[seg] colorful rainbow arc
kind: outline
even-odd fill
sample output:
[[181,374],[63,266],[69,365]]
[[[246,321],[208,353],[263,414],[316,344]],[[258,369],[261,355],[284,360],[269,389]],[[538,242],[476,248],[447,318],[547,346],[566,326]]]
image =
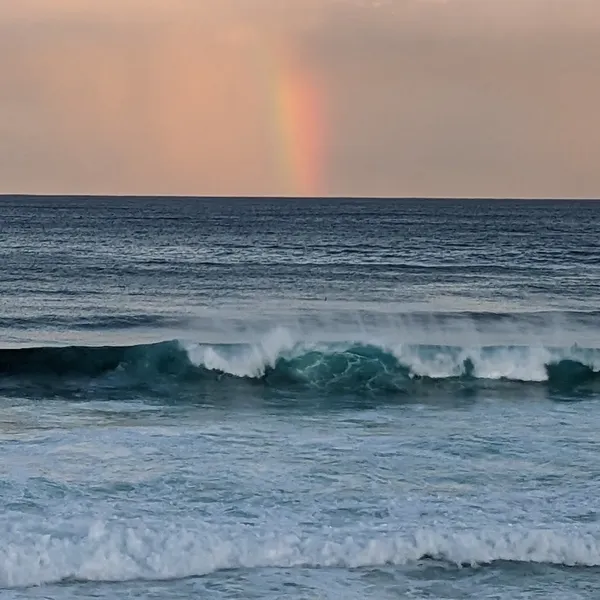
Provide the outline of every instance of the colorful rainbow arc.
[[326,119],[323,87],[319,83],[315,73],[306,68],[287,45],[271,43],[263,46],[259,58],[266,84],[270,117],[271,135],[275,167],[282,177],[280,183],[285,195],[300,196],[317,196],[324,194],[323,175],[325,163]]

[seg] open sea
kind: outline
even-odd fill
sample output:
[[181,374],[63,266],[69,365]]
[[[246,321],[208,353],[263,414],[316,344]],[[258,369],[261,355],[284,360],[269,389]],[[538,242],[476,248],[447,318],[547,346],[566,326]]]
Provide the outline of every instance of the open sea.
[[600,201],[344,200],[17,197],[0,197],[0,595],[1,599],[334,599],[598,599],[600,592]]

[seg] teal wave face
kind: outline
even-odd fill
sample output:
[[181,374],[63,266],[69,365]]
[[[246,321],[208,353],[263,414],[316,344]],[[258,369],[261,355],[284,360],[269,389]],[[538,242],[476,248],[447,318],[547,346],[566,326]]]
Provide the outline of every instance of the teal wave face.
[[98,347],[80,346],[58,347],[41,347],[0,350],[0,375],[6,376],[55,377],[99,377],[108,373],[118,371],[127,371],[133,375],[137,372],[141,375],[175,374],[180,375],[191,367],[185,351],[175,341],[155,344],[128,346],[108,346]]
[[[490,367],[494,357],[500,357],[502,362],[506,363],[507,348],[485,348],[480,354],[480,361],[476,360],[462,349],[436,346],[420,346],[412,349],[418,360],[403,362],[393,353],[374,346],[355,346],[343,351],[326,352],[310,351],[295,357],[278,359],[275,366],[267,370],[265,377],[267,382],[277,384],[288,382],[300,383],[322,389],[334,389],[338,391],[361,391],[377,393],[388,392],[407,392],[416,385],[438,385],[444,381],[476,382],[481,381],[509,381],[525,384],[544,384],[556,389],[568,389],[592,382],[600,378],[600,370],[585,361],[591,357],[581,356],[579,360],[571,358],[556,358],[542,365],[544,376],[540,378],[539,369],[532,368],[531,377],[523,377],[523,368],[517,364],[515,370],[503,364],[505,373],[498,367]],[[588,355],[598,353],[589,350]],[[522,347],[517,354],[523,354]]]
[[542,385],[555,389],[573,389],[597,384],[600,380],[600,350],[573,348],[567,349],[499,346],[493,347],[469,348],[446,346],[400,346],[393,348],[364,344],[335,344],[307,347],[297,344],[268,349],[263,345],[222,345],[185,347],[176,341],[144,345],[113,347],[46,347],[0,350],[0,376],[3,380],[42,381],[47,385],[57,381],[108,379],[116,387],[135,384],[170,383],[213,383],[220,386],[243,382],[275,389],[302,388],[328,393],[385,394],[409,394],[423,388],[453,382],[491,385],[495,382],[511,382],[521,385]]
[[357,346],[344,350],[321,351],[311,350],[289,358],[279,358],[274,365],[266,370],[264,380],[271,385],[299,384],[320,389],[344,392],[362,391],[376,393],[405,391],[412,375],[408,367],[400,363],[394,355],[374,346]]

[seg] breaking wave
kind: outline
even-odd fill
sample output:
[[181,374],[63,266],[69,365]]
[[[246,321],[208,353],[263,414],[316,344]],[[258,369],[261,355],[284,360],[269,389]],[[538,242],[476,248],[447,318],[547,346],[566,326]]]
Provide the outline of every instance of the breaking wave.
[[438,385],[443,381],[476,382],[509,381],[570,389],[596,382],[600,379],[600,349],[574,346],[566,348],[541,346],[465,346],[364,342],[307,343],[295,340],[287,330],[275,330],[254,344],[195,344],[172,341],[138,345],[93,347],[85,346],[0,349],[0,378],[93,378],[123,376],[126,381],[149,382],[159,379],[174,379],[178,381],[212,381],[224,385],[232,381],[244,381],[279,389],[294,386],[334,392],[385,393],[410,391],[412,385]]
[[501,562],[550,564],[568,567],[600,567],[600,539],[597,534],[575,531],[516,529],[505,531],[458,531],[418,530],[411,533],[386,533],[360,532],[349,535],[341,532],[317,533],[311,535],[285,532],[255,532],[247,528],[226,529],[161,525],[133,524],[98,521],[81,531],[27,533],[11,527],[3,532],[3,544],[0,550],[0,587],[21,587],[71,581],[93,581],[170,580],[201,576],[224,570],[271,568],[373,568],[385,566],[426,566],[430,560],[452,565],[473,567]]

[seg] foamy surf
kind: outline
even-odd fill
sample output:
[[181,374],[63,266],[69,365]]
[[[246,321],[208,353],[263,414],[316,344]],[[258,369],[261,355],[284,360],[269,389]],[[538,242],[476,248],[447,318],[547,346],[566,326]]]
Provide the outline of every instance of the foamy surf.
[[198,367],[240,377],[261,378],[284,364],[300,378],[304,375],[329,369],[333,376],[342,376],[369,366],[371,371],[390,372],[397,369],[412,378],[447,379],[467,376],[475,379],[504,380],[527,382],[542,382],[550,380],[552,367],[568,361],[592,372],[600,372],[600,350],[593,348],[580,348],[576,345],[565,348],[557,347],[513,345],[433,345],[383,341],[368,337],[351,341],[325,342],[296,340],[288,329],[277,328],[255,343],[235,347],[194,344],[188,343],[183,345],[191,362]]
[[445,531],[432,529],[382,534],[335,532],[309,534],[276,531],[255,532],[250,528],[220,530],[216,527],[194,528],[97,521],[79,534],[55,531],[25,532],[16,527],[8,527],[3,534],[4,543],[0,551],[0,587],[25,587],[65,581],[90,581],[113,582],[137,580],[165,580],[204,576],[218,571],[240,569],[283,568],[374,568],[384,566],[403,566],[429,560],[441,561],[452,565],[473,567],[497,562],[540,563],[567,566],[595,567],[600,565],[600,532],[518,529],[487,531]]
[[380,393],[411,392],[415,387],[447,381],[468,383],[504,381],[523,384],[546,384],[552,387],[569,389],[593,384],[600,377],[600,348],[552,347],[540,345],[436,345],[383,341],[367,337],[348,341],[305,341],[286,328],[277,328],[250,344],[206,344],[175,341],[129,346],[89,347],[85,346],[25,348],[0,350],[0,377],[35,380],[52,378],[61,380],[109,377],[111,385],[151,384],[157,381],[191,384],[200,380],[224,386],[232,382],[253,381],[274,389],[296,388],[301,387],[330,392]]

